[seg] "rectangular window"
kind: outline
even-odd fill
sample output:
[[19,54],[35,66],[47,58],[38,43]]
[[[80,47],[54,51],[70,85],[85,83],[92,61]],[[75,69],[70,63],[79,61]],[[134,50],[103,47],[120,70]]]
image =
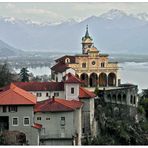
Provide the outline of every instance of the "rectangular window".
[[60,93],[56,92],[54,94],[55,97],[59,96],[59,94]]
[[37,93],[36,95],[37,97],[41,97],[43,95],[41,93]]
[[18,121],[18,117],[13,117],[12,120],[12,126],[18,126],[19,125]]
[[30,118],[28,117],[24,117],[24,126],[26,126],[30,125]]
[[49,116],[48,118],[47,116],[46,120],[50,120]]
[[9,106],[9,112],[17,112],[17,106]]
[[65,126],[65,117],[61,117],[61,126]]
[[3,112],[7,112],[7,106],[3,106]]
[[101,64],[101,67],[105,67],[105,63],[103,61]]
[[37,117],[37,120],[41,120],[41,117]]
[[46,93],[46,97],[50,96],[49,95],[49,93]]
[[74,94],[74,88],[72,86],[71,90],[71,94]]
[[82,68],[86,68],[86,63],[82,63]]
[[85,133],[85,128],[82,128],[82,133]]

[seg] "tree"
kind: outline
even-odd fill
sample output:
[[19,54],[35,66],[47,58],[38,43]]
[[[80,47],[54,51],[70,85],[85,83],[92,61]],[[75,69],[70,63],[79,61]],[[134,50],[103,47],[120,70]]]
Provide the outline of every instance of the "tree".
[[6,86],[7,85],[11,83],[12,82],[17,80],[17,75],[11,72],[10,71],[9,66],[7,62],[6,62],[2,65],[0,65],[0,87]]
[[94,92],[98,97],[99,91],[98,86],[97,85],[94,91]]
[[28,68],[22,68],[20,71],[20,78],[22,82],[28,82],[29,80],[29,76],[28,72],[30,72],[26,69]]

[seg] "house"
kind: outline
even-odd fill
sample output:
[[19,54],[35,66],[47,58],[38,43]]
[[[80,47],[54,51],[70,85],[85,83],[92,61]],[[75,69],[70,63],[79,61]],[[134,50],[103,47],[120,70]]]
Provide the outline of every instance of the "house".
[[26,139],[27,139],[29,145],[38,145],[39,143],[39,129],[42,128],[36,125],[38,124],[34,124],[34,106],[36,103],[36,97],[31,94],[30,93],[25,91],[20,88],[19,88],[13,84],[11,84],[8,89],[0,93],[0,133],[1,133],[8,130],[11,131],[18,131],[22,132],[26,135]]
[[[14,83],[16,86],[21,88],[37,96],[37,102],[40,102],[48,100],[48,99],[53,97],[53,96],[58,99],[70,101],[80,101],[84,104],[81,110],[82,117],[81,115],[81,121],[82,127],[81,125],[82,138],[84,138],[89,135],[90,136],[94,136],[95,134],[95,126],[94,107],[94,99],[96,95],[93,93],[80,86],[80,85],[82,82],[76,77],[73,74],[69,73],[63,77],[63,81],[61,82],[16,82]],[[4,91],[7,88],[3,88]],[[54,95],[58,93],[58,97],[57,95]],[[40,94],[40,95],[37,94],[41,93]],[[48,94],[50,95],[45,95]]]
[[40,138],[40,144],[43,145],[81,145],[81,137],[82,139],[81,132],[81,111],[83,104],[82,102],[74,100],[67,100],[54,98],[50,98],[52,99],[45,100],[37,103],[35,107],[35,122],[42,125],[42,128]]

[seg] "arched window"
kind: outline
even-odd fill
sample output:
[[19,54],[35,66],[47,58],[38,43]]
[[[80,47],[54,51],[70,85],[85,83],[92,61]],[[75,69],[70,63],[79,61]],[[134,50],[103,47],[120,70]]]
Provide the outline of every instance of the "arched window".
[[108,76],[108,86],[116,86],[116,75],[114,73],[110,73]]
[[126,94],[123,94],[123,103],[126,103]]
[[70,63],[70,59],[68,58],[66,58],[65,61],[65,63]]
[[92,73],[90,76],[89,83],[90,81],[90,87],[96,87],[98,84],[98,77],[96,73]]
[[121,102],[121,94],[118,94],[118,102]]
[[104,87],[107,86],[107,75],[104,73],[100,73],[99,78],[99,86],[100,86]]
[[133,104],[136,104],[136,97],[134,95]]
[[83,86],[87,87],[88,85],[88,75],[86,73],[82,73],[80,77],[81,81],[82,79],[83,85]]
[[130,100],[130,104],[134,103],[133,102],[133,96],[131,94]]
[[108,101],[112,102],[111,101],[111,94],[108,94],[107,97]]
[[112,97],[113,102],[116,102],[116,95],[114,93]]

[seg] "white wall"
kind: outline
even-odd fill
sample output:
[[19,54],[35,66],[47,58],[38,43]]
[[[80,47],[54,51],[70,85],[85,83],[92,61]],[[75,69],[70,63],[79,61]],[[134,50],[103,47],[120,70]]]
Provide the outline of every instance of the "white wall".
[[[46,100],[53,97],[54,95],[54,93],[59,93],[59,96],[55,96],[55,98],[63,98],[64,99],[65,98],[65,94],[64,91],[30,91],[30,93],[31,93],[36,96],[37,96],[37,93],[41,93],[41,94],[40,98],[38,95],[37,99],[38,103],[40,101]],[[48,96],[46,96],[46,93],[48,93]]]
[[[66,100],[74,100],[72,99],[77,100],[78,100],[79,92],[79,84],[71,83],[73,84],[65,83],[64,88],[65,88],[65,92]],[[74,88],[74,94],[71,93],[71,88]]]
[[[72,138],[75,134],[77,132],[79,136],[78,139],[78,144],[81,145],[81,109],[77,109],[77,110],[70,112],[56,112],[50,113],[52,112],[44,113],[35,113],[35,122],[41,124],[42,124],[42,128],[45,128],[45,132],[44,134],[42,129],[41,136],[45,137],[44,136],[51,138],[53,144],[56,145],[56,141],[53,140],[54,138],[59,139],[61,139],[61,142],[59,142],[64,144],[64,141],[62,139],[61,134],[64,131],[65,138]],[[60,123],[61,123],[61,117],[65,117],[65,129],[63,130]],[[37,117],[41,117],[41,120],[37,120]],[[48,142],[46,140],[46,144],[47,143],[51,143],[50,139]],[[46,120],[46,118],[50,118],[50,120]],[[65,145],[67,144],[66,142]]]

